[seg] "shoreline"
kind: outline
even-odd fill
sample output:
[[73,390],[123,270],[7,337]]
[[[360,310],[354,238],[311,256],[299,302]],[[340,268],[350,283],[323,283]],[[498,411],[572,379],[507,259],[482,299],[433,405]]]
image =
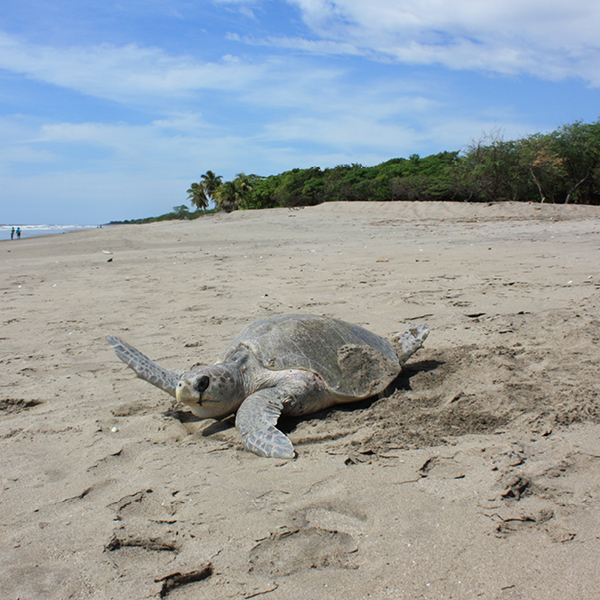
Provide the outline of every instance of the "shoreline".
[[[15,229],[20,226],[22,233],[21,239],[28,239],[36,237],[54,235],[58,235],[75,231],[86,231],[92,229],[99,229],[106,226],[88,225],[84,226],[76,225],[14,225]],[[5,241],[19,241],[15,233],[15,238],[11,240],[10,233],[12,226],[8,225],[0,226],[0,242]],[[43,231],[43,233],[37,233],[37,231]],[[33,230],[35,233],[31,233]]]

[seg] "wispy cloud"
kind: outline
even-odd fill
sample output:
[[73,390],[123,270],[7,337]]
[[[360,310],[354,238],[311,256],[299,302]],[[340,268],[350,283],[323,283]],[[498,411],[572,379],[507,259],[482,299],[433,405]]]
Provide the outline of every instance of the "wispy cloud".
[[345,55],[364,56],[364,50],[351,43],[342,42],[324,39],[309,39],[298,37],[284,37],[268,36],[264,38],[257,38],[248,35],[244,36],[233,33],[228,33],[226,38],[232,41],[237,41],[256,46],[268,46],[301,51],[321,55]]
[[38,80],[97,97],[119,101],[141,101],[145,98],[174,98],[187,97],[191,92],[216,90],[229,92],[245,88],[260,77],[263,67],[242,61],[231,55],[226,55],[218,62],[202,62],[192,56],[171,56],[159,48],[131,44],[120,46],[106,44],[84,47],[57,47],[35,44],[5,33],[0,33],[0,68]]
[[580,77],[595,86],[600,86],[600,4],[595,0],[576,0],[566,3],[562,0],[467,0],[373,0],[366,2],[359,0],[287,0],[299,8],[305,23],[312,33],[311,39],[279,39],[273,43],[319,52],[327,52],[329,47],[336,53],[346,48],[352,53],[359,51],[366,55],[411,64],[437,64],[457,69],[471,69],[509,74],[525,73],[538,77],[556,80],[569,77]]

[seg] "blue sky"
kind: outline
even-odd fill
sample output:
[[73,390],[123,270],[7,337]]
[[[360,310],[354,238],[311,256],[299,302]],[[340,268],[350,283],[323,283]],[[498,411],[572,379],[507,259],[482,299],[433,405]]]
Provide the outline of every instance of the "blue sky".
[[269,175],[296,167],[328,167],[346,163],[376,164],[391,158],[463,149],[486,132],[499,130],[507,140],[581,120],[589,123],[600,118],[600,2],[593,0],[267,0],[4,0],[0,15],[0,223],[67,223],[90,224],[162,214],[185,202],[189,185],[210,169],[230,180],[239,172]]

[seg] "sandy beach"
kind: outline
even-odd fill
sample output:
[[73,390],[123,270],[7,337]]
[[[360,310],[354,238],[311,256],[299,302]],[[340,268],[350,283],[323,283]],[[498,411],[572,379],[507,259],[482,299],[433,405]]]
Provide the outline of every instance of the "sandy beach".
[[[8,600],[59,599],[321,599],[600,599],[600,207],[519,204],[355,203],[213,215],[193,221],[121,226],[0,243],[1,330],[0,439],[2,456],[0,510],[0,598]],[[233,421],[201,421],[163,392],[136,377],[108,346],[106,335],[116,334],[171,370],[212,363],[235,334],[259,317],[287,313],[325,314],[355,323],[388,337],[412,324],[428,323],[431,335],[390,389],[380,397],[280,423],[299,455],[291,461],[260,458],[243,450]]]

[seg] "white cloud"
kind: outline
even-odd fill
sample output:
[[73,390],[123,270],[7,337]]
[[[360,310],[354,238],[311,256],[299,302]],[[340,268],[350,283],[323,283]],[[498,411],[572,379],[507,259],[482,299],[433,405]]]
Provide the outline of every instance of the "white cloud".
[[321,119],[313,117],[293,118],[287,121],[270,124],[266,129],[266,137],[270,140],[280,142],[308,142],[318,148],[328,148],[334,152],[342,150],[349,156],[362,154],[366,151],[390,156],[395,155],[400,148],[415,147],[416,137],[415,133],[411,128],[390,124],[385,124],[373,119],[365,119],[358,115],[341,115],[336,119],[329,118]]
[[[325,41],[352,46],[351,54],[357,51],[410,64],[440,64],[456,69],[472,69],[514,74],[525,73],[548,79],[560,79],[572,76],[580,77],[595,85],[600,85],[600,3],[594,0],[470,0],[369,0],[287,0],[300,9],[305,22],[321,42],[313,45],[315,51],[326,51]],[[295,47],[302,48],[303,44],[298,40]],[[311,45],[305,42],[303,47],[310,50]],[[284,37],[281,43],[290,45]],[[333,46],[338,52],[342,46]]]
[[237,41],[252,45],[261,46],[269,46],[287,49],[304,51],[310,53],[326,55],[352,55],[359,56],[364,55],[364,50],[359,49],[355,44],[328,40],[316,40],[297,37],[282,37],[268,36],[265,38],[255,38],[251,36],[240,36],[234,33],[228,33],[226,37],[232,41]]
[[259,4],[258,0],[212,0],[217,4],[226,5],[234,5],[239,13],[245,17],[253,20],[255,19],[255,15],[253,11],[250,7]]
[[201,62],[191,56],[171,56],[159,48],[143,47],[133,44],[118,46],[107,44],[85,47],[60,48],[29,43],[9,34],[0,32],[0,68],[40,81],[53,84],[105,99],[142,102],[146,99],[168,98],[173,99],[189,96],[194,91],[233,91],[243,89],[262,76],[263,66],[248,64],[227,55],[218,63]]

